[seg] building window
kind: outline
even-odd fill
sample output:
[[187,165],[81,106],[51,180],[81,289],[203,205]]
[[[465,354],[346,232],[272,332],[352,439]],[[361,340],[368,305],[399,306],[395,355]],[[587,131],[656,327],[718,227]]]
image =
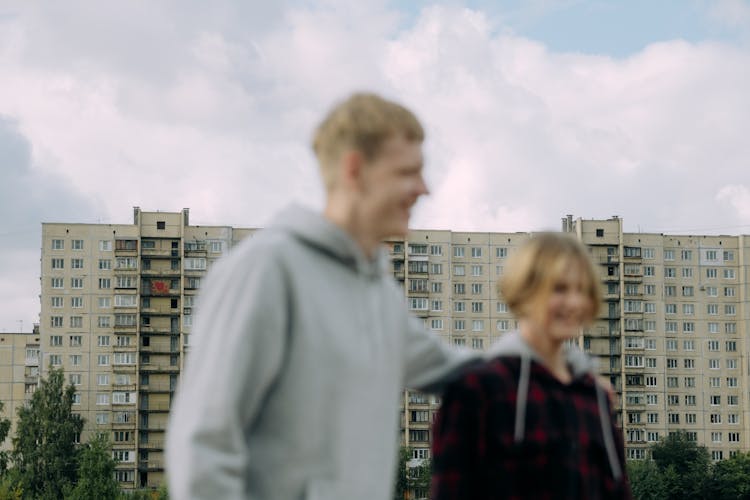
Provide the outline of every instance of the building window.
[[49,363],[53,366],[58,366],[62,365],[62,356],[58,354],[50,354],[48,355]]
[[437,312],[439,312],[443,310],[442,305],[442,300],[432,300],[431,303],[431,310]]
[[430,245],[430,254],[434,256],[442,256],[443,254],[441,245]]
[[481,302],[472,302],[471,304],[473,313],[481,313],[483,310],[483,303]]
[[77,386],[81,385],[81,374],[75,373],[71,373],[73,374],[69,374],[69,383],[72,385]]
[[443,319],[432,319],[431,322],[431,329],[434,330],[442,330],[443,328]]
[[457,246],[453,247],[453,256],[459,258],[463,258],[465,255],[465,248],[461,246]]
[[84,265],[83,260],[82,258],[75,258],[71,259],[71,268],[74,269],[83,269]]
[[410,442],[425,442],[429,441],[429,430],[418,430],[414,429],[409,431],[409,438]]
[[106,335],[101,335],[97,337],[97,345],[100,347],[106,347],[110,345],[110,336]]
[[101,354],[97,356],[97,364],[100,366],[108,366],[110,358],[109,355]]
[[462,331],[465,330],[465,320],[455,320],[454,323],[454,330],[458,331]]
[[71,316],[70,319],[70,327],[73,328],[82,328],[83,324],[83,320],[82,316]]

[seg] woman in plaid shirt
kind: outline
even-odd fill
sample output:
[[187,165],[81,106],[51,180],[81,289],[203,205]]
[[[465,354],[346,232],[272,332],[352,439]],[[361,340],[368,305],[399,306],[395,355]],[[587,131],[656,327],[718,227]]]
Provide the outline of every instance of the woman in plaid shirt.
[[490,361],[473,369],[447,388],[434,428],[432,500],[521,499],[603,499],[632,498],[624,468],[624,450],[621,430],[616,428],[606,390],[597,382],[592,360],[570,343],[581,334],[581,328],[596,317],[601,299],[597,273],[584,246],[572,237],[561,233],[543,233],[531,238],[512,256],[499,285],[499,292],[519,321],[519,330],[507,334],[490,349]]

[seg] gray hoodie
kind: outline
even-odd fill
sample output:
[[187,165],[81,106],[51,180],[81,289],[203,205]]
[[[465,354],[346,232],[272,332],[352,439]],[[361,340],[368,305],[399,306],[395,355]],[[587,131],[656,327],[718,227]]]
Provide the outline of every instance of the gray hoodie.
[[194,338],[170,416],[166,450],[171,498],[250,499],[391,499],[397,454],[400,391],[403,387],[435,389],[474,356],[468,351],[457,351],[423,329],[422,322],[408,315],[403,293],[389,274],[385,252],[369,261],[348,234],[319,215],[294,206],[282,213],[270,227],[242,243],[212,268],[201,294],[193,330]]

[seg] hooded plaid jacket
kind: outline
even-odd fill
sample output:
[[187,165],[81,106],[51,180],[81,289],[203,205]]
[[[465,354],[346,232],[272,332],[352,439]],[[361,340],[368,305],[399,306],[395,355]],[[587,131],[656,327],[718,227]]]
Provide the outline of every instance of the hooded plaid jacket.
[[537,360],[534,353],[516,331],[507,335],[491,349],[493,358],[482,366],[471,369],[447,388],[434,428],[432,500],[541,499],[630,499],[631,495],[624,469],[624,453],[622,433],[613,423],[610,404],[605,392],[595,380],[590,358],[573,347],[566,352],[573,379],[568,385],[560,382]]

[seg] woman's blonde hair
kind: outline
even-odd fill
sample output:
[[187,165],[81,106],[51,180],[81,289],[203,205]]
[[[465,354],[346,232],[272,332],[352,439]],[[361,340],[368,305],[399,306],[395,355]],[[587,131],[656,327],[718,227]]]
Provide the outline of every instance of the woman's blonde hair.
[[549,296],[558,280],[565,270],[574,265],[580,270],[586,292],[590,300],[590,314],[586,321],[592,320],[597,316],[601,301],[601,294],[598,274],[584,245],[572,236],[565,233],[536,233],[520,247],[508,260],[505,266],[505,273],[498,283],[498,293],[513,313],[519,318],[531,314],[528,308]]

